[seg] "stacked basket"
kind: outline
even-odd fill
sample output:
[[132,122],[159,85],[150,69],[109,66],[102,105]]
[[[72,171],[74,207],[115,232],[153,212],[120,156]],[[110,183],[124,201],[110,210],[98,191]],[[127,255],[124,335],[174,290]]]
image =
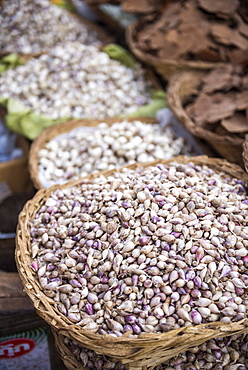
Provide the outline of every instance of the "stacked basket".
[[[34,219],[36,214],[46,202],[49,196],[57,189],[68,189],[88,181],[104,176],[108,176],[123,170],[105,171],[97,174],[91,175],[86,178],[69,182],[61,186],[56,185],[48,189],[40,189],[32,200],[27,203],[20,215],[17,233],[16,261],[21,279],[25,289],[38,313],[55,331],[57,344],[67,366],[72,369],[78,367],[74,360],[63,344],[63,337],[65,336],[79,344],[100,354],[115,358],[124,364],[127,369],[151,369],[182,352],[210,339],[248,332],[246,317],[236,322],[226,321],[210,322],[203,324],[185,326],[159,334],[142,332],[135,338],[129,336],[130,332],[118,337],[107,334],[103,335],[85,329],[78,324],[72,322],[58,310],[56,302],[53,298],[49,298],[42,290],[36,276],[37,267],[33,264],[34,260],[31,256],[34,251],[31,247],[30,221]],[[198,166],[208,167],[217,173],[224,173],[229,179],[235,177],[238,183],[247,182],[247,175],[237,166],[220,159],[211,159],[204,157],[177,157],[167,161],[160,161],[144,164],[134,164],[126,168],[135,169],[141,167],[148,167],[152,165],[176,163],[183,165],[189,163]]]

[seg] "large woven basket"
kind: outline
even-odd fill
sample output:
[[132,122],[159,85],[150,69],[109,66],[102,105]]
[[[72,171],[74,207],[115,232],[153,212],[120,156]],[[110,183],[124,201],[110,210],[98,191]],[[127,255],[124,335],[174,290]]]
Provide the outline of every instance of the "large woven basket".
[[[159,334],[141,333],[138,338],[129,338],[124,335],[120,337],[115,338],[107,334],[103,335],[95,334],[82,328],[78,325],[74,324],[65,316],[60,313],[55,306],[55,302],[44,294],[39,284],[31,267],[32,260],[31,255],[30,228],[29,222],[34,216],[52,192],[56,189],[64,189],[78,185],[83,180],[74,180],[60,186],[56,184],[48,189],[40,189],[31,200],[27,202],[19,216],[16,240],[16,248],[15,257],[19,274],[26,292],[30,298],[38,314],[49,324],[61,334],[70,338],[85,347],[93,350],[100,354],[104,354],[108,356],[113,357],[125,364],[126,369],[137,370],[153,369],[156,365],[160,364],[182,352],[207,340],[213,338],[229,336],[229,335],[248,332],[248,319],[244,319],[238,322],[233,322],[228,324],[223,322],[216,322],[192,326],[192,325],[175,329],[165,333]],[[180,156],[168,160],[151,162],[143,164],[136,163],[125,167],[127,168],[134,169],[141,166],[144,167],[161,163],[167,164],[175,162],[180,163],[186,163],[191,162],[201,165],[206,165],[218,172],[224,172],[230,176],[248,182],[248,174],[238,166],[230,163],[223,159],[209,158],[205,156],[192,157]],[[105,171],[87,176],[88,179],[93,179],[101,175],[107,176],[116,171],[121,171],[121,169]]]
[[[103,120],[84,120],[70,121],[53,126],[46,129],[35,139],[31,145],[29,156],[29,170],[31,179],[36,189],[40,189],[43,188],[42,184],[39,178],[38,167],[38,158],[39,150],[43,148],[46,144],[48,142],[53,139],[57,136],[63,133],[67,133],[74,129],[78,127],[96,127],[99,123],[104,122],[110,126],[116,122],[120,122],[124,120],[120,118],[108,118]],[[135,118],[125,118],[125,120],[131,122],[137,120],[146,123],[157,123],[157,120],[154,118],[150,118],[139,117]]]
[[139,29],[142,25],[142,17],[141,19],[129,25],[126,30],[126,40],[129,47],[134,55],[142,61],[153,67],[158,74],[162,76],[164,80],[169,80],[172,75],[176,73],[181,71],[198,70],[209,70],[213,68],[223,66],[223,63],[219,62],[211,62],[197,61],[193,61],[182,59],[163,59],[147,53],[143,52],[139,47],[137,41],[137,33]]
[[222,157],[233,163],[238,164],[243,167],[242,153],[243,149],[242,147],[244,140],[230,135],[220,135],[205,129],[195,124],[187,114],[183,106],[186,98],[192,95],[200,84],[202,79],[206,72],[200,71],[185,71],[175,75],[170,79],[167,91],[168,104],[178,119],[189,131],[192,135],[205,141]]

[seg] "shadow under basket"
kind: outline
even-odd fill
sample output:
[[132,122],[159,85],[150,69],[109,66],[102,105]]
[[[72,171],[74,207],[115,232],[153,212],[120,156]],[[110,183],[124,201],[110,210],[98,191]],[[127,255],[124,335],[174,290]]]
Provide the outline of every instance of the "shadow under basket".
[[[114,358],[122,363],[128,370],[143,370],[152,369],[157,365],[161,364],[180,353],[185,351],[212,338],[225,337],[231,335],[248,332],[248,318],[235,322],[228,323],[222,322],[214,322],[197,325],[185,326],[162,333],[140,333],[137,338],[130,338],[128,332],[119,337],[114,337],[108,334],[102,335],[94,333],[72,322],[56,308],[55,301],[47,296],[42,290],[31,265],[33,261],[31,249],[30,220],[34,219],[37,212],[47,200],[51,193],[57,189],[66,189],[80,184],[82,179],[67,182],[63,185],[55,185],[47,189],[40,189],[31,200],[27,202],[19,216],[17,231],[15,257],[19,274],[24,288],[37,312],[49,325],[63,335],[83,346],[96,352]],[[180,156],[167,160],[162,160],[146,163],[137,163],[124,167],[130,169],[135,169],[139,167],[147,167],[152,165],[176,163],[180,164],[193,163],[200,166],[207,166],[217,173],[224,173],[231,177],[247,182],[248,174],[238,166],[219,158],[210,158],[206,156],[190,157]],[[87,179],[92,180],[100,175],[107,176],[122,171],[123,168],[101,172],[87,176]]]
[[188,71],[176,74],[170,79],[167,91],[167,97],[169,106],[177,118],[194,137],[202,139],[206,142],[222,157],[233,163],[237,164],[244,168],[243,158],[242,156],[244,139],[232,136],[233,135],[220,135],[199,126],[188,116],[184,108],[184,103],[186,98],[194,94],[201,82],[207,71]]

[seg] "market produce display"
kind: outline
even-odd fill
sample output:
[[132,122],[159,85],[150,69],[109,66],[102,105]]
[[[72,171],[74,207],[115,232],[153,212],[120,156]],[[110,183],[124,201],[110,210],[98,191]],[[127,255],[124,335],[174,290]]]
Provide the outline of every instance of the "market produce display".
[[[155,367],[154,370],[197,370],[201,369],[208,370],[246,370],[248,366],[247,350],[248,344],[248,337],[247,333],[242,335],[234,335],[230,337],[220,338],[210,340],[181,354],[170,360],[162,364]],[[87,366],[88,369],[93,370],[125,370],[124,365],[112,358],[108,358],[107,356],[99,355],[93,351],[83,347],[66,337],[64,337],[64,342],[73,355],[77,360],[81,366]]]
[[149,62],[149,57],[155,57],[160,60],[176,60],[180,62],[183,60],[194,61],[217,62],[230,62],[236,64],[243,64],[247,63],[248,38],[248,31],[245,12],[239,1],[233,0],[229,1],[223,0],[218,1],[200,0],[188,0],[182,1],[170,2],[158,11],[140,19],[136,24],[132,33],[132,51]]
[[247,210],[248,206],[245,185],[242,181],[217,172],[207,166],[196,165],[192,162],[180,164],[172,163],[168,165],[155,165],[144,168],[140,167],[112,173],[108,176],[98,176],[91,180],[83,180],[81,185],[54,190],[29,223],[31,239],[32,265],[44,293],[53,300],[59,312],[73,322],[92,332],[118,337],[128,332],[130,337],[137,337],[141,332],[160,333],[188,325],[219,321],[229,323],[245,319],[247,311]]
[[53,4],[48,0],[4,0],[0,2],[0,54],[5,53],[11,53],[15,52],[23,54],[37,54],[47,52],[60,44],[77,41],[83,44],[90,44],[101,45],[100,36],[89,26],[89,22],[85,24],[80,20],[63,9]]
[[[16,221],[17,228],[5,235],[0,228],[0,252],[3,240],[11,235],[16,265],[7,261],[10,251],[0,253],[5,266],[14,265],[34,311],[43,322],[48,341],[45,349],[47,359],[57,353],[50,345],[56,346],[61,363],[46,365],[51,368],[84,370],[248,370],[248,364],[248,172],[248,9],[246,0],[76,0],[0,0],[0,117],[4,123],[0,136],[0,168],[0,202],[2,214],[14,216],[8,197],[24,190],[26,202]],[[20,349],[22,332],[15,336],[9,347],[8,319],[5,324],[6,337],[0,337],[0,360],[18,357],[8,365],[14,368],[22,354],[23,366],[29,369],[32,348]],[[17,136],[16,152],[3,141],[7,128],[10,145]],[[31,344],[33,328],[27,327],[28,341],[22,342]],[[16,323],[24,317],[20,308],[16,308]],[[0,322],[6,315],[7,307],[0,311]],[[6,302],[11,306],[12,295]]]
[[[67,121],[72,118],[100,118],[119,116],[127,116],[133,114],[141,108],[146,106],[153,102],[152,83],[145,78],[145,71],[138,62],[131,68],[112,58],[106,52],[100,51],[96,46],[87,46],[76,42],[58,46],[48,53],[37,58],[30,59],[25,65],[3,72],[0,78],[0,95],[2,104],[7,107],[8,114],[5,118],[9,128],[16,132],[20,132],[32,140],[46,127],[62,121]],[[158,100],[165,107],[164,92]]]
[[153,123],[146,123],[146,121],[135,120],[129,121],[125,119],[114,122],[110,125],[105,122],[99,122],[95,127],[82,125],[75,128],[70,131],[58,135],[45,143],[38,152],[37,158],[38,166],[38,177],[41,184],[46,188],[56,183],[61,184],[66,182],[71,179],[75,179],[86,176],[91,173],[116,168],[137,162],[144,162],[153,161],[157,159],[166,159],[181,154],[189,155],[195,152],[183,137],[177,137],[171,124],[163,128],[155,119]]

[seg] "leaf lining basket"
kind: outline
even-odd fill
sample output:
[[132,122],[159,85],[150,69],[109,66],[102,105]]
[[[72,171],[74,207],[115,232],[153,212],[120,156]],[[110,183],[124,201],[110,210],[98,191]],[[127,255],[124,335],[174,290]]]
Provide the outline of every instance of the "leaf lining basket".
[[170,80],[167,91],[168,105],[169,103],[170,108],[178,119],[194,137],[200,138],[207,142],[219,155],[231,162],[238,164],[243,167],[243,162],[242,155],[243,147],[242,147],[244,140],[230,135],[220,135],[210,131],[195,124],[187,114],[183,106],[185,99],[196,92],[195,91],[200,84],[203,77],[207,72],[205,71],[186,71],[174,75]]
[[[74,324],[65,316],[60,313],[55,307],[55,302],[43,293],[31,267],[32,262],[30,240],[29,222],[44,203],[51,193],[56,189],[64,189],[78,185],[83,179],[71,181],[61,186],[55,185],[47,189],[40,189],[33,198],[27,202],[19,216],[17,231],[15,257],[18,270],[24,289],[30,298],[34,307],[39,315],[60,334],[66,336],[85,347],[93,350],[98,353],[113,357],[120,361],[125,365],[126,369],[133,370],[151,370],[156,366],[196,345],[200,344],[212,338],[223,337],[235,334],[248,332],[248,318],[244,319],[238,322],[233,322],[228,324],[223,322],[216,322],[192,326],[181,327],[162,334],[141,333],[138,338],[129,338],[124,335],[120,337],[115,338],[107,334],[105,335],[95,334],[82,328],[78,325]],[[137,163],[124,167],[134,169],[138,167],[146,167],[150,165],[155,165],[159,163],[167,164],[175,162],[180,163],[185,163],[192,162],[199,165],[206,165],[218,172],[223,172],[232,177],[248,182],[248,175],[238,166],[230,163],[223,159],[209,158],[205,156],[191,157],[179,156],[169,160],[149,162],[144,164]],[[88,179],[93,179],[100,175],[107,176],[116,171],[118,172],[122,169],[104,171],[87,176]]]

